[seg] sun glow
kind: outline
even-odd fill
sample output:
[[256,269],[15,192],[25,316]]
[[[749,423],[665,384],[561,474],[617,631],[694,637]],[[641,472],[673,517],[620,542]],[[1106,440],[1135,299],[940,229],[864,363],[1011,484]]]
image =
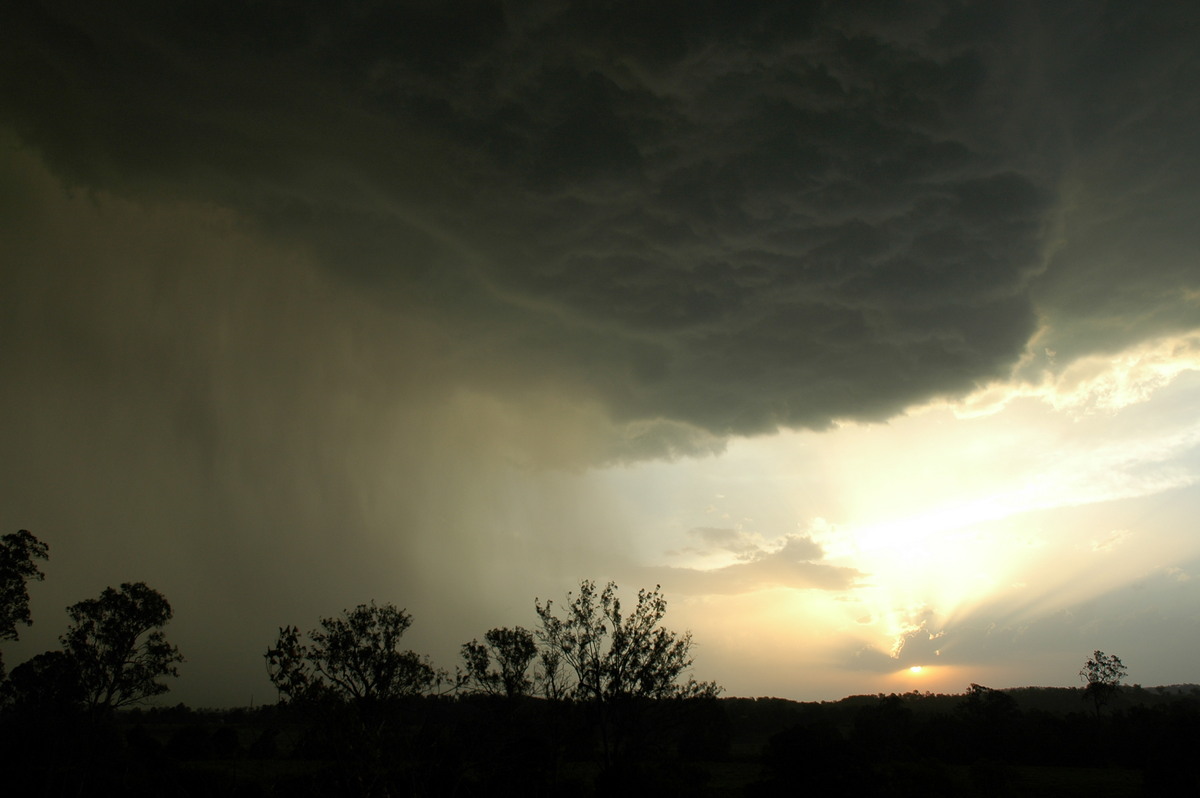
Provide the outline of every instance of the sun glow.
[[[855,591],[857,616],[877,619],[863,630],[882,651],[920,627],[933,635],[989,602],[1013,600],[1019,592],[1031,593],[1019,603],[1046,611],[1035,591],[1057,597],[1060,605],[1079,598],[1080,589],[1064,592],[1063,585],[1079,585],[1079,577],[1097,573],[1088,557],[1078,555],[1079,539],[1056,524],[1047,526],[1048,514],[1062,508],[1101,507],[1115,499],[1154,494],[1179,485],[1170,469],[1132,469],[1130,463],[1167,461],[1197,445],[1200,426],[1167,427],[1136,451],[1110,416],[1073,418],[1070,427],[1063,427],[1064,414],[1051,403],[1024,396],[1006,403],[1001,413],[958,419],[950,408],[932,406],[883,427],[848,425],[839,430],[839,447],[825,451],[819,461],[839,486],[840,512],[828,515],[831,533],[814,535],[832,563],[853,567],[870,576]],[[896,468],[896,458],[879,454],[888,451],[904,453],[904,468]],[[1143,419],[1133,426],[1142,431],[1154,419]],[[1103,516],[1092,521],[1107,535]],[[1140,411],[1136,406],[1125,412],[1132,418]],[[1092,515],[1080,508],[1075,516]]]
[[[744,653],[768,637],[790,671],[775,678],[780,694],[861,689],[872,681],[882,689],[962,690],[966,684],[985,681],[970,653],[996,639],[1113,589],[1200,555],[1200,540],[1185,532],[1151,535],[1156,528],[1188,529],[1169,492],[1200,482],[1192,463],[1200,456],[1200,425],[1190,414],[1158,411],[1148,399],[1098,413],[1078,413],[1010,387],[1014,395],[991,413],[961,416],[953,406],[929,406],[882,425],[845,424],[828,433],[782,432],[774,437],[732,440],[725,455],[688,466],[643,466],[605,472],[637,506],[654,507],[668,495],[673,511],[651,519],[659,534],[645,535],[646,557],[680,569],[739,568],[746,579],[720,583],[724,591],[701,595],[681,590],[691,605],[672,604],[686,628],[701,629],[736,674],[745,674]],[[1200,373],[1154,388],[1159,407],[1191,409],[1200,393]],[[846,569],[844,586],[824,589],[812,582],[827,569]],[[665,587],[682,583],[671,570],[659,570]],[[994,673],[986,677],[1000,683],[1023,677]],[[780,556],[789,544],[797,559]]]

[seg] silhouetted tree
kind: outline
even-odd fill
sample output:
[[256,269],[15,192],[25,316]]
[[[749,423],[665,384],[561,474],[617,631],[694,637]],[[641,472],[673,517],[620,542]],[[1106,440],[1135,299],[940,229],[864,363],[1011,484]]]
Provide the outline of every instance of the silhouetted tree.
[[86,696],[77,660],[62,651],[49,651],[38,655],[17,666],[13,669],[5,686],[5,701],[17,714],[36,715],[42,719],[56,720],[77,712],[85,702]]
[[184,660],[177,648],[169,643],[161,629],[173,616],[170,604],[162,594],[143,583],[122,583],[119,590],[107,587],[99,598],[82,601],[67,608],[73,623],[60,639],[64,650],[77,664],[87,706],[91,709],[109,710],[135,703],[167,691],[169,686],[157,680],[163,676],[178,676],[177,664]]
[[965,759],[978,765],[976,771],[988,775],[983,781],[994,783],[1003,775],[1003,764],[1014,756],[1015,741],[1020,737],[1016,732],[1020,719],[1020,711],[1016,700],[1005,692],[972,683],[963,700],[955,709],[959,722],[956,728],[955,742]]
[[410,615],[391,604],[376,605],[373,601],[342,612],[341,616],[321,619],[319,628],[308,632],[308,645],[301,641],[299,630],[294,626],[281,628],[276,645],[266,651],[268,676],[285,699],[311,698],[326,694],[348,701],[367,702],[419,695],[433,688],[440,675],[425,659],[412,651],[399,651],[399,640],[412,623]]
[[677,634],[658,625],[666,612],[666,602],[658,585],[653,591],[639,590],[636,606],[629,615],[623,615],[616,584],[610,581],[598,594],[594,582],[586,579],[573,599],[570,594],[564,618],[554,616],[552,601],[534,603],[542,625],[538,636],[543,645],[557,654],[573,673],[575,681],[569,689],[573,697],[583,700],[608,701],[624,698],[667,698],[714,697],[721,689],[713,682],[699,683],[692,679],[680,683],[679,679],[691,665],[691,633]]
[[854,713],[854,723],[851,740],[861,754],[873,761],[883,761],[909,758],[913,752],[913,712],[904,697],[893,693],[886,696],[880,696],[876,702],[861,707]]
[[869,794],[868,767],[834,724],[821,720],[813,720],[805,723],[799,723],[770,737],[762,751],[763,780],[747,791],[750,796],[796,795],[800,784],[810,794],[822,796],[853,796]]
[[578,595],[569,594],[563,617],[555,616],[552,601],[534,603],[542,626],[537,634],[542,645],[570,670],[562,684],[564,695],[592,706],[600,735],[603,774],[609,788],[617,788],[629,756],[628,749],[635,737],[649,735],[644,714],[648,701],[715,697],[721,690],[714,682],[680,681],[692,664],[690,633],[678,634],[659,626],[668,606],[659,586],[651,591],[640,589],[635,607],[625,616],[613,581],[597,592],[594,581],[582,581]]
[[1108,703],[1119,691],[1122,681],[1128,672],[1119,657],[1096,650],[1078,674],[1086,682],[1085,697],[1091,698],[1098,716],[1102,707]]
[[[31,625],[27,584],[31,580],[40,581],[44,576],[34,561],[48,559],[48,546],[25,529],[0,537],[0,640],[18,640],[17,624]],[[0,679],[4,676],[3,658],[0,658]]]
[[[462,656],[465,664],[468,683],[483,692],[493,695],[501,695],[511,698],[528,694],[533,684],[527,674],[530,665],[538,653],[533,633],[519,626],[513,629],[495,628],[485,633],[485,643],[474,640],[462,646]],[[493,659],[497,667],[492,669]]]
[[411,615],[389,603],[381,605],[371,602],[320,620],[318,627],[303,636],[295,626],[281,628],[276,644],[265,652],[268,674],[283,700],[292,701],[311,724],[300,745],[314,756],[337,764],[324,775],[332,781],[321,789],[332,794],[389,795],[401,790],[422,793],[412,785],[417,779],[418,762],[424,755],[419,736],[437,724],[411,721],[406,710],[415,708],[423,712],[422,703],[411,700],[431,692],[446,674],[434,669],[424,656],[399,648],[403,633],[412,625]]
[[536,689],[545,697],[554,701],[559,701],[568,698],[570,686],[563,668],[561,656],[559,652],[547,647],[541,647],[538,651],[538,666],[535,671],[534,678]]
[[1019,712],[1016,700],[1005,692],[974,683],[972,683],[958,709],[966,717],[980,720],[990,725],[998,723],[1011,718]]

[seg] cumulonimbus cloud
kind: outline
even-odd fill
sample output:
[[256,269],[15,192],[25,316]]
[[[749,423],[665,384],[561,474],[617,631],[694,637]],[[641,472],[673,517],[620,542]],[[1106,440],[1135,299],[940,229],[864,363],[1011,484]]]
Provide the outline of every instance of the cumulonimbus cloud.
[[[619,459],[714,451],[713,436],[828,425],[835,419],[881,419],[934,395],[961,394],[1008,373],[1038,325],[1035,291],[1057,215],[1073,109],[1055,101],[1070,89],[1038,76],[1024,51],[1051,35],[1059,21],[989,8],[913,7],[905,18],[830,10],[662,8],[651,15],[624,5],[598,16],[577,4],[477,2],[472,13],[435,7],[350,5],[298,12],[233,6],[198,19],[170,6],[148,12],[56,10],[30,3],[6,13],[0,116],[68,182],[143,198],[184,198],[228,207],[268,232],[306,243],[326,268],[396,314],[420,312],[453,331],[453,360],[476,389],[511,392],[550,384],[600,402],[615,421],[643,426],[596,456]],[[1100,48],[1102,30],[1076,46]]]

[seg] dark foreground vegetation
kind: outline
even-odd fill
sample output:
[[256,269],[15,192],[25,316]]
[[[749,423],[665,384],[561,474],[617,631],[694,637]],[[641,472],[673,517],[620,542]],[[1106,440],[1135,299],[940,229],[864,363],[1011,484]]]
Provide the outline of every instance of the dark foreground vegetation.
[[121,710],[102,722],[85,715],[4,715],[1,743],[10,763],[5,779],[10,795],[225,795],[270,796],[368,795],[417,796],[654,794],[732,796],[818,795],[823,796],[1051,796],[1196,795],[1200,789],[1194,755],[1200,740],[1200,691],[1125,688],[1111,707],[1097,716],[1081,689],[1046,688],[1000,691],[977,688],[965,695],[860,696],[829,703],[801,703],[776,699],[711,698],[641,705],[621,773],[605,775],[596,719],[587,705],[529,697],[513,699],[485,695],[399,698],[367,708],[349,704],[281,705],[223,711],[194,711],[185,707]]
[[[66,608],[71,621],[55,649],[5,671],[0,659],[0,748],[6,759],[4,795],[240,796],[584,796],[588,795],[725,796],[1100,796],[1200,794],[1193,754],[1200,745],[1200,689],[1126,687],[1121,659],[1097,650],[1079,672],[1086,687],[995,690],[974,684],[962,695],[920,694],[861,696],[821,703],[719,697],[719,686],[689,678],[691,638],[661,626],[667,604],[658,588],[639,591],[633,606],[623,606],[614,583],[600,588],[586,579],[562,606],[535,600],[538,628],[492,629],[461,647],[461,663],[450,671],[399,645],[413,618],[393,605],[370,602],[323,619],[309,632],[285,625],[263,657],[280,699],[274,706],[223,711],[143,707],[145,700],[164,693],[183,656],[163,632],[173,613],[165,597],[142,583],[127,583]],[[31,624],[26,583],[42,577],[36,561],[48,558],[48,548],[27,531],[0,537],[0,640],[17,638],[18,626]]]

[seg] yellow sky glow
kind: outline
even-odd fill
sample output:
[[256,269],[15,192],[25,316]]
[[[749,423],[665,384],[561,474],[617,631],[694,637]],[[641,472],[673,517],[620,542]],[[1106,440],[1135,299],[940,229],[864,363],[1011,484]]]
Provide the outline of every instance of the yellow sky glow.
[[[1200,553],[1193,537],[1145,536],[1138,527],[1115,529],[1105,509],[1109,500],[1152,495],[1196,482],[1195,471],[1170,465],[1200,442],[1200,421],[1154,410],[1180,399],[1166,390],[1182,376],[1200,371],[1195,335],[1155,341],[1114,358],[1110,370],[1091,365],[1088,378],[1061,379],[1038,392],[1016,385],[1003,402],[990,387],[991,412],[961,412],[977,402],[932,406],[880,426],[848,425],[827,433],[782,433],[774,437],[732,442],[726,456],[697,464],[694,485],[721,488],[695,501],[708,505],[692,516],[681,512],[658,528],[677,542],[672,562],[712,567],[733,562],[729,554],[687,552],[687,527],[728,527],[768,548],[785,534],[807,535],[822,546],[827,564],[855,568],[866,576],[848,591],[772,590],[754,597],[713,596],[702,617],[688,613],[692,628],[712,645],[714,625],[738,631],[718,636],[719,645],[743,649],[768,643],[781,651],[780,662],[833,665],[848,644],[895,655],[898,641],[915,630],[927,637],[998,599],[1012,608],[1014,624],[1069,606]],[[860,683],[899,689],[919,678],[922,689],[963,689],[973,674],[945,664],[899,662],[892,676],[856,675]],[[815,677],[801,669],[789,677],[796,682]],[[1061,513],[1069,513],[1070,525],[1059,525]]]

